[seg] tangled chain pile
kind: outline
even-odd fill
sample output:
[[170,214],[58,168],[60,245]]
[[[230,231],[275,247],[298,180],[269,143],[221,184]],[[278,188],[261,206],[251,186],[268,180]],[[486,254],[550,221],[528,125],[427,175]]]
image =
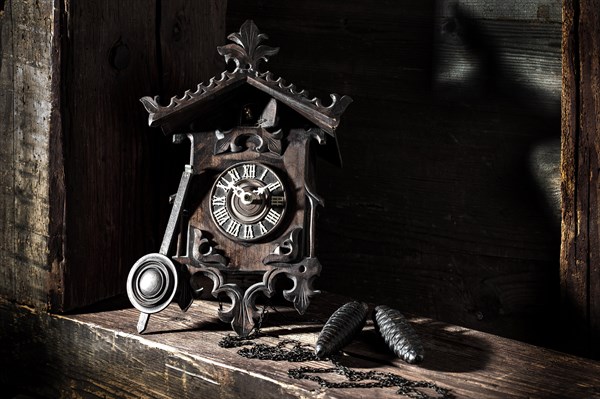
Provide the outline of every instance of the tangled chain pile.
[[[398,388],[397,394],[416,399],[453,399],[454,397],[448,389],[440,387],[429,381],[412,381],[395,374],[373,371],[357,371],[340,364],[336,357],[332,356],[329,360],[333,363],[333,367],[326,368],[306,367],[293,368],[288,370],[288,375],[295,379],[304,379],[316,382],[322,387],[327,388],[380,388],[393,387]],[[312,347],[296,340],[288,339],[282,340],[275,345],[257,343],[256,339],[267,335],[260,332],[260,326],[267,311],[263,309],[263,313],[255,331],[247,337],[241,337],[230,335],[226,336],[219,342],[219,346],[225,348],[240,348],[237,353],[246,358],[264,360],[296,362],[327,360],[317,358]],[[344,377],[346,381],[338,382],[329,381],[322,376],[326,374],[336,374]],[[435,392],[437,396],[430,396],[421,390],[428,389]]]

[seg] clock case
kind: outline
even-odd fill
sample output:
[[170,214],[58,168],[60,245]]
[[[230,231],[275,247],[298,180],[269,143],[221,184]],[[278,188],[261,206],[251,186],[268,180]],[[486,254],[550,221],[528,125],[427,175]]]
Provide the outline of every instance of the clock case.
[[[275,281],[280,277],[291,279],[293,287],[283,290],[283,297],[292,302],[299,313],[303,314],[309,305],[310,297],[317,293],[311,285],[320,272],[321,266],[315,254],[315,226],[316,208],[324,203],[315,190],[315,155],[322,156],[336,164],[341,164],[335,133],[343,113],[352,100],[347,96],[330,95],[331,103],[326,105],[269,72],[259,72],[258,65],[280,50],[260,43],[267,38],[250,19],[242,25],[239,32],[230,34],[228,38],[232,43],[216,48],[220,54],[236,65],[234,71],[225,71],[205,84],[199,84],[195,91],[186,91],[182,98],[173,97],[167,106],[160,105],[158,97],[143,97],[141,101],[149,114],[149,126],[159,127],[177,143],[190,142],[190,160],[184,169],[159,253],[145,255],[132,267],[127,284],[129,299],[141,312],[137,330],[141,333],[147,326],[149,314],[162,310],[175,298],[184,311],[193,301],[192,277],[205,276],[212,280],[212,294],[217,297],[227,296],[231,303],[217,314],[222,321],[230,323],[237,335],[246,336],[251,332],[261,315],[254,303],[260,293],[270,298],[276,291]],[[217,176],[231,166],[242,162],[263,164],[276,171],[286,188],[286,211],[280,227],[257,242],[246,242],[228,237],[217,228],[210,214],[210,192]]]

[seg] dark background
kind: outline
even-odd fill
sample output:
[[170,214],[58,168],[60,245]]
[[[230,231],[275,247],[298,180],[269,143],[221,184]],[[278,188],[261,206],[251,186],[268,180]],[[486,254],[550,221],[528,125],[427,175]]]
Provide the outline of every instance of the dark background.
[[548,193],[559,189],[536,181],[540,151],[549,154],[545,169],[557,172],[560,131],[560,84],[561,2],[552,1],[522,2],[481,1],[439,2],[387,1],[313,1],[293,2],[240,0],[228,2],[226,32],[236,32],[245,19],[251,19],[271,38],[266,44],[282,48],[263,68],[325,99],[330,92],[350,95],[354,100],[344,115],[338,132],[344,164],[341,170],[321,161],[318,171],[318,189],[326,204],[318,220],[318,254],[325,268],[317,286],[330,291],[486,331],[543,344],[555,344],[556,320],[559,292],[560,205]]

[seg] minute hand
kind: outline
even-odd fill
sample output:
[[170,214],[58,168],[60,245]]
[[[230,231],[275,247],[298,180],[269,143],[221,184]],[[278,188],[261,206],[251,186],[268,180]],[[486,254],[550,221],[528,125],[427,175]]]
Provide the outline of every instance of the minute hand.
[[261,195],[267,190],[271,191],[279,187],[279,183],[271,183],[266,186],[264,186],[260,187],[255,190],[252,192],[258,195]]

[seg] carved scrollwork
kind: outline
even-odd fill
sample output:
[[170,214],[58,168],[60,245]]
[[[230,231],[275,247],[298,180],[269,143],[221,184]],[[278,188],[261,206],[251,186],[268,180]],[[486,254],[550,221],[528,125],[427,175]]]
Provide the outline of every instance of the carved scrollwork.
[[230,301],[230,306],[226,309],[220,308],[218,311],[218,316],[221,321],[231,324],[235,332],[241,336],[246,336],[250,334],[255,325],[254,314],[247,311],[247,305],[244,300],[244,293],[238,285],[234,284],[226,284],[223,275],[219,269],[212,267],[204,267],[200,269],[194,269],[199,271],[213,281],[213,286],[212,295],[216,298],[221,294],[226,295]]
[[253,76],[248,76],[248,83],[268,93],[277,100],[282,101],[302,115],[313,121],[317,125],[332,135],[339,124],[341,116],[353,101],[351,97],[344,95],[341,96],[335,93],[330,94],[331,103],[325,106],[319,97],[310,97],[308,91],[304,90],[298,90],[294,84],[288,84],[282,77],[277,77],[271,72],[264,73],[257,73]]
[[[269,272],[265,273],[262,284],[256,286],[255,291],[261,292],[270,297],[274,291],[274,281],[277,276],[282,275],[293,281],[293,287],[282,292],[285,299],[293,303],[295,308],[300,314],[304,314],[310,303],[310,298],[321,292],[312,288],[313,280],[319,276],[322,267],[317,258],[308,257],[303,259],[297,263],[289,264],[285,263],[272,265],[276,268]],[[249,296],[247,291],[246,296]]]
[[316,258],[305,258],[297,263],[282,263],[274,264],[272,268],[263,275],[262,281],[249,287],[244,292],[238,285],[225,283],[225,279],[220,269],[203,264],[197,265],[188,265],[188,269],[191,274],[201,273],[212,280],[213,284],[212,296],[217,297],[224,293],[229,299],[231,304],[225,309],[220,309],[218,313],[219,320],[230,323],[235,332],[242,337],[250,334],[260,318],[261,312],[255,306],[257,295],[262,294],[269,298],[275,293],[275,280],[281,275],[293,281],[293,288],[283,291],[284,298],[293,303],[295,308],[300,314],[304,314],[310,303],[310,298],[320,292],[312,288],[313,281],[320,274],[321,266]]
[[323,145],[327,143],[327,138],[325,133],[322,129],[316,128],[312,128],[307,131],[307,135],[317,141],[319,145]]
[[292,230],[287,238],[278,244],[271,254],[266,257],[263,261],[264,264],[283,263],[291,263],[298,260],[302,252],[302,235],[303,229],[299,227]]
[[215,156],[229,151],[233,153],[240,152],[252,148],[257,152],[261,153],[269,151],[281,155],[282,153],[282,146],[281,139],[283,135],[281,130],[271,133],[263,129],[255,129],[255,132],[250,133],[245,130],[236,130],[226,132],[222,132],[216,129],[215,134],[217,138],[214,149]]
[[[272,72],[259,72],[256,67],[260,62],[277,53],[279,49],[259,44],[268,37],[261,33],[253,22],[249,20],[241,26],[240,31],[229,35],[228,39],[234,42],[217,48],[220,54],[224,56],[226,61],[233,60],[236,64],[236,69],[232,72],[224,71],[219,75],[210,79],[208,84],[201,83],[193,90],[187,90],[181,97],[173,96],[167,106],[160,104],[158,95],[154,97],[146,96],[140,99],[149,114],[149,126],[162,126],[164,133],[173,133],[176,129],[189,123],[198,116],[195,112],[189,112],[189,108],[200,111],[217,97],[229,93],[237,87],[248,84],[267,94],[291,108],[333,136],[339,124],[341,116],[352,101],[349,96],[334,94],[330,94],[331,103],[325,106],[322,100],[317,97],[310,97],[308,91],[297,89],[294,84],[288,84],[283,78],[275,76]],[[184,109],[188,110],[179,114]]]
[[256,323],[261,316],[255,306],[255,296],[261,289],[255,290],[257,285],[262,286],[262,282],[250,287],[244,292],[237,284],[225,283],[225,279],[220,269],[204,265],[196,266],[189,265],[188,268],[191,274],[200,273],[211,279],[213,283],[212,295],[217,298],[222,294],[228,297],[230,301],[229,307],[218,309],[218,316],[221,321],[231,324],[234,331],[240,336],[246,336],[250,334],[254,328]]
[[255,70],[260,62],[263,60],[267,62],[269,57],[278,53],[279,48],[259,44],[264,40],[268,39],[267,35],[260,32],[258,28],[252,20],[247,20],[242,25],[239,32],[232,33],[227,37],[230,41],[235,42],[226,45],[217,47],[219,54],[225,57],[225,61],[233,60],[236,65],[236,69],[251,70]]
[[203,231],[189,224],[188,232],[187,247],[186,255],[172,257],[177,261],[184,264],[188,264],[192,263],[197,264],[203,264],[209,266],[227,267],[228,259],[217,251],[215,247],[206,234],[203,234]]

